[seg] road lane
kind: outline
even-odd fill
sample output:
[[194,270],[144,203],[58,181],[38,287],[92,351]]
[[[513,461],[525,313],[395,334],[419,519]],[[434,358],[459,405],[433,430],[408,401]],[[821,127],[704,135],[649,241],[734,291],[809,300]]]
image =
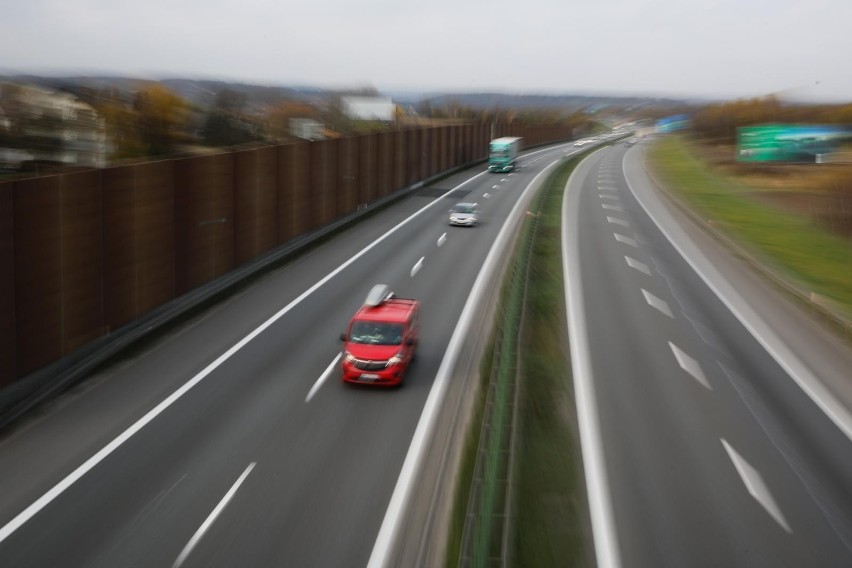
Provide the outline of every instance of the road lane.
[[[115,367],[0,443],[0,483],[17,489],[0,496],[0,514],[6,523],[98,450],[192,378],[276,312],[291,306],[211,371],[0,542],[0,556],[17,566],[171,566],[249,463],[257,464],[232,499],[180,563],[186,566],[281,565],[317,566],[365,564],[448,340],[478,270],[517,197],[539,168],[529,165],[493,189],[493,176],[481,175],[449,196],[434,199],[473,174],[457,175],[442,182],[443,192],[430,188],[375,215],[197,317],[166,340]],[[419,355],[402,390],[382,391],[348,388],[331,379],[304,400],[340,349],[339,335],[371,286],[377,282],[390,283],[399,295],[416,297],[424,302]],[[452,203],[486,192],[492,196],[481,204],[485,221],[475,229],[446,227],[447,210]],[[296,304],[303,292],[397,224],[430,203],[428,208]],[[62,444],[52,457],[56,433],[62,432]],[[540,166],[557,159],[565,152],[554,151]],[[411,269],[423,257],[422,267],[413,276]]]
[[[601,150],[581,166],[566,190],[576,207],[566,219],[566,248],[579,256],[579,285],[585,318],[589,362],[588,376],[574,379],[587,382],[596,397],[602,443],[599,479],[611,494],[611,504],[603,503],[603,510],[612,512],[614,521],[595,525],[595,531],[610,529],[602,545],[617,546],[606,566],[708,566],[731,565],[770,566],[846,566],[851,558],[850,535],[852,449],[843,432],[807,397],[785,371],[692,270],[635,199],[624,178],[623,147]],[[618,195],[619,215],[601,207],[601,193]],[[638,192],[640,170],[631,170],[631,187]],[[618,238],[613,238],[613,219],[619,219]]]

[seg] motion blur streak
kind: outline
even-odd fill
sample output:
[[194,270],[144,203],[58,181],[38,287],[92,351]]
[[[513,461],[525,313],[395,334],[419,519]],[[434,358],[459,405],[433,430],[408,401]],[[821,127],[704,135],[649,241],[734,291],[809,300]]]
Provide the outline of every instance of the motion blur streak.
[[474,308],[494,276],[498,256],[503,253],[505,245],[520,218],[520,210],[526,206],[539,183],[559,161],[554,161],[532,180],[514,206],[506,224],[501,229],[479,273],[451,338],[420,418],[384,519],[368,563],[368,568],[383,568],[391,564],[391,550],[397,541],[401,520],[413,492],[415,475],[421,468],[425,453],[425,447],[435,427],[439,405],[443,400],[448,385],[450,372],[455,365],[463,339],[468,332],[474,312]]
[[467,180],[418,210],[389,230],[300,295],[206,367],[176,391],[94,455],[0,529],[0,543],[4,540],[125,442],[190,390],[234,354],[330,280],[410,221],[439,202],[444,196],[488,172],[483,172]]

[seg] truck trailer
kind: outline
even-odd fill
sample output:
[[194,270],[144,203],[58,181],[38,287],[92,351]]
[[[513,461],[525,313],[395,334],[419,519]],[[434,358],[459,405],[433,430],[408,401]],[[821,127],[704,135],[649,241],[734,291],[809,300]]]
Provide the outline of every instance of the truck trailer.
[[488,170],[491,172],[507,172],[512,171],[515,167],[517,158],[521,149],[522,143],[522,138],[518,137],[503,137],[492,140],[489,145]]

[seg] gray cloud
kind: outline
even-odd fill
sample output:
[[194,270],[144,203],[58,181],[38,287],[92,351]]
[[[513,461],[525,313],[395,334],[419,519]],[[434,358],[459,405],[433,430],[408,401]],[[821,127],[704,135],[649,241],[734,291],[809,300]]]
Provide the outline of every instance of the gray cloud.
[[347,1],[198,0],[131,2],[127,0],[35,0],[4,7],[0,19],[0,66],[11,71],[112,73],[125,75],[211,77],[278,84],[289,83],[329,86],[370,84],[382,89],[531,92],[569,92],[751,97],[775,92],[793,98],[852,101],[852,74],[847,70],[852,38],[846,29],[852,20],[852,2],[845,0],[792,1],[742,0],[609,0],[579,3],[552,0],[504,1],[469,0],[397,1],[383,0]]

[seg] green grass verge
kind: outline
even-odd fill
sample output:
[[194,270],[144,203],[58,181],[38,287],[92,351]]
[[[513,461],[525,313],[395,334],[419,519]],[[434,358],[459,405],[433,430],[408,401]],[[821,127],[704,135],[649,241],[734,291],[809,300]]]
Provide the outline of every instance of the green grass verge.
[[[522,335],[520,392],[518,415],[520,434],[515,456],[515,521],[511,547],[512,566],[584,566],[589,550],[586,546],[587,507],[575,418],[576,414],[571,384],[560,248],[561,242],[560,226],[562,191],[571,172],[580,160],[575,158],[561,167],[549,178],[536,201],[540,216],[538,230],[533,245]],[[474,427],[469,430],[462,461],[447,549],[446,566],[457,566],[480,432],[480,428]],[[481,424],[494,352],[493,339],[481,362],[481,392],[474,411],[473,424]],[[498,313],[506,313],[509,291],[508,279],[502,287]],[[529,222],[523,230],[530,230]]]
[[[476,461],[483,432],[482,426],[485,419],[485,407],[492,381],[507,383],[507,377],[498,375],[506,372],[505,361],[513,357],[515,351],[513,347],[517,340],[517,330],[507,329],[511,324],[508,320],[515,320],[523,303],[522,292],[523,283],[521,279],[513,276],[513,272],[519,269],[524,260],[519,251],[529,237],[531,224],[527,218],[521,230],[521,236],[515,244],[506,277],[501,285],[497,308],[498,316],[480,363],[478,391],[473,410],[473,414],[466,437],[459,472],[459,482],[455,494],[445,562],[445,566],[458,566],[460,558],[465,528],[472,531],[473,547],[469,550],[474,565],[491,555],[488,551],[478,548],[477,544],[486,544],[490,547],[499,546],[500,542],[483,536],[485,528],[493,529],[491,521],[466,527],[468,509],[477,465]],[[498,397],[490,402],[494,406],[490,419],[500,424],[506,424],[505,420],[507,401]],[[484,501],[489,509],[503,503],[503,494],[490,501]],[[497,351],[497,338],[502,334],[503,350]],[[494,429],[487,443],[495,447]],[[487,493],[489,482],[485,481],[479,491]],[[500,463],[500,457],[496,456],[497,462],[490,462],[502,467],[506,463]],[[478,514],[482,514],[481,501],[477,506]],[[496,459],[490,452],[486,460]],[[483,462],[482,467],[488,469],[488,464]],[[494,364],[505,364],[495,369]],[[501,421],[497,414],[504,415]],[[496,479],[490,478],[492,484]]]
[[[524,567],[581,566],[594,565],[571,375],[561,257],[561,206],[564,185],[582,156],[567,162],[551,175],[537,202],[540,218],[532,252],[523,326],[520,392],[518,412],[520,434],[515,455],[515,518],[510,564]],[[852,248],[849,243],[828,233],[804,219],[771,208],[750,198],[746,189],[715,173],[689,152],[683,139],[668,136],[650,151],[650,162],[660,179],[701,216],[712,221],[715,226],[759,252],[792,278],[852,313]],[[461,535],[480,429],[473,427],[468,440],[447,558],[447,566],[457,566]],[[482,363],[483,383],[489,375],[493,351],[489,350]],[[482,415],[483,394],[476,410],[478,424]]]
[[715,173],[697,157],[691,153],[684,139],[677,136],[666,136],[649,150],[649,163],[661,181],[699,214],[719,229],[758,253],[781,271],[783,276],[790,279],[808,292],[814,292],[830,300],[846,313],[846,317],[852,316],[852,245],[840,237],[833,235],[806,219],[771,207],[757,201],[748,195],[752,190],[736,184],[731,180]]
[[520,434],[515,455],[515,521],[513,539],[512,565],[529,567],[576,566],[586,565],[586,542],[587,510],[569,360],[569,350],[561,256],[561,206],[564,187],[579,158],[575,158],[559,168],[548,180],[541,194],[538,229],[533,244],[522,331],[520,394],[518,412]]
[[476,458],[481,430],[478,426],[482,424],[486,397],[487,382],[491,372],[492,362],[494,355],[494,332],[489,342],[489,346],[485,351],[480,366],[480,393],[476,400],[471,419],[471,423],[475,427],[469,428],[458,473],[460,479],[454,498],[453,508],[446,552],[445,566],[451,567],[458,566],[467,510],[476,462]]

